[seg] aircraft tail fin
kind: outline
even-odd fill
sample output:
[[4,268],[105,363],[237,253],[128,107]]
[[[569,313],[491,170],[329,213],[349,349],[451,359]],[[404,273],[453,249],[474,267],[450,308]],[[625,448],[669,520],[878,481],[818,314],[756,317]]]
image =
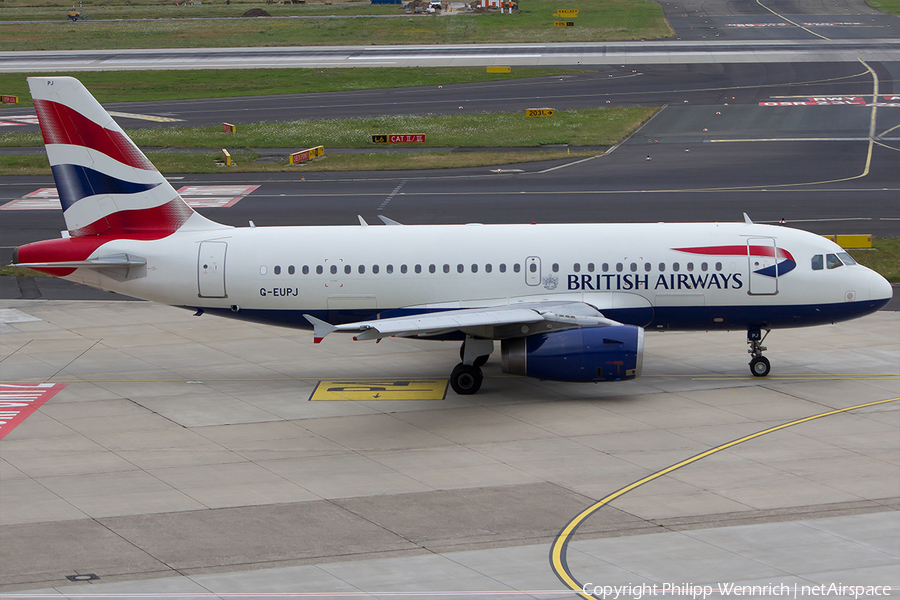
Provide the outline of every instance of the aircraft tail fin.
[[198,229],[215,229],[224,227],[201,216],[188,206],[176,191],[82,84],[76,79],[69,77],[29,77],[28,81],[68,230],[72,237],[108,235],[157,240],[183,228]]

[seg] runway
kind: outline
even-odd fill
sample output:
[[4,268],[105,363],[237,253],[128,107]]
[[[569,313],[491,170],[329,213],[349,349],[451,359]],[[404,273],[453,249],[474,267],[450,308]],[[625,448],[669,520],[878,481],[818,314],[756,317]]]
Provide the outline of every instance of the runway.
[[773,41],[670,41],[583,43],[435,45],[302,47],[286,48],[233,48],[109,50],[41,51],[0,52],[0,69],[6,72],[35,72],[219,68],[334,68],[356,66],[422,67],[465,66],[561,66],[635,64],[756,63],[798,62],[805,59],[819,62],[890,61],[899,59],[900,43],[894,36],[881,39],[841,40],[817,39],[799,42]]

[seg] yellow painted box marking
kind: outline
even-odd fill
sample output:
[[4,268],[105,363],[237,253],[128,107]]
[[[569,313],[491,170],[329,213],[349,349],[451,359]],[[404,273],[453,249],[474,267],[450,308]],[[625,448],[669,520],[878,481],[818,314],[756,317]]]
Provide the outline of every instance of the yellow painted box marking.
[[448,379],[401,379],[383,380],[361,379],[321,380],[310,397],[309,401],[341,401],[438,400],[444,399],[448,383]]

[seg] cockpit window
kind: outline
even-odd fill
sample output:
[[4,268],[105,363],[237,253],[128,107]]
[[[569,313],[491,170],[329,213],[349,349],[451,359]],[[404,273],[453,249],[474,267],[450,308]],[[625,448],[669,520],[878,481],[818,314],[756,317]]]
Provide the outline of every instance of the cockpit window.
[[845,265],[853,265],[857,264],[855,260],[846,252],[842,252],[837,254],[837,255],[842,261]]
[[811,264],[812,270],[821,270],[824,268],[823,255],[819,254],[812,257]]
[[832,269],[837,268],[843,266],[843,264],[839,258],[834,254],[826,254],[826,265],[828,269]]

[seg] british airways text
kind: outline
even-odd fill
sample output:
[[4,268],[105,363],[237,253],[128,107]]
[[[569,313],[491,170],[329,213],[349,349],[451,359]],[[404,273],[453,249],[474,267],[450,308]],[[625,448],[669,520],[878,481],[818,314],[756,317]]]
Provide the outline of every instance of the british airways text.
[[741,274],[737,273],[730,274],[712,273],[701,274],[683,273],[659,274],[654,281],[649,274],[627,273],[629,274],[569,274],[567,290],[638,290],[661,289],[672,290],[695,289],[741,289],[743,285]]

